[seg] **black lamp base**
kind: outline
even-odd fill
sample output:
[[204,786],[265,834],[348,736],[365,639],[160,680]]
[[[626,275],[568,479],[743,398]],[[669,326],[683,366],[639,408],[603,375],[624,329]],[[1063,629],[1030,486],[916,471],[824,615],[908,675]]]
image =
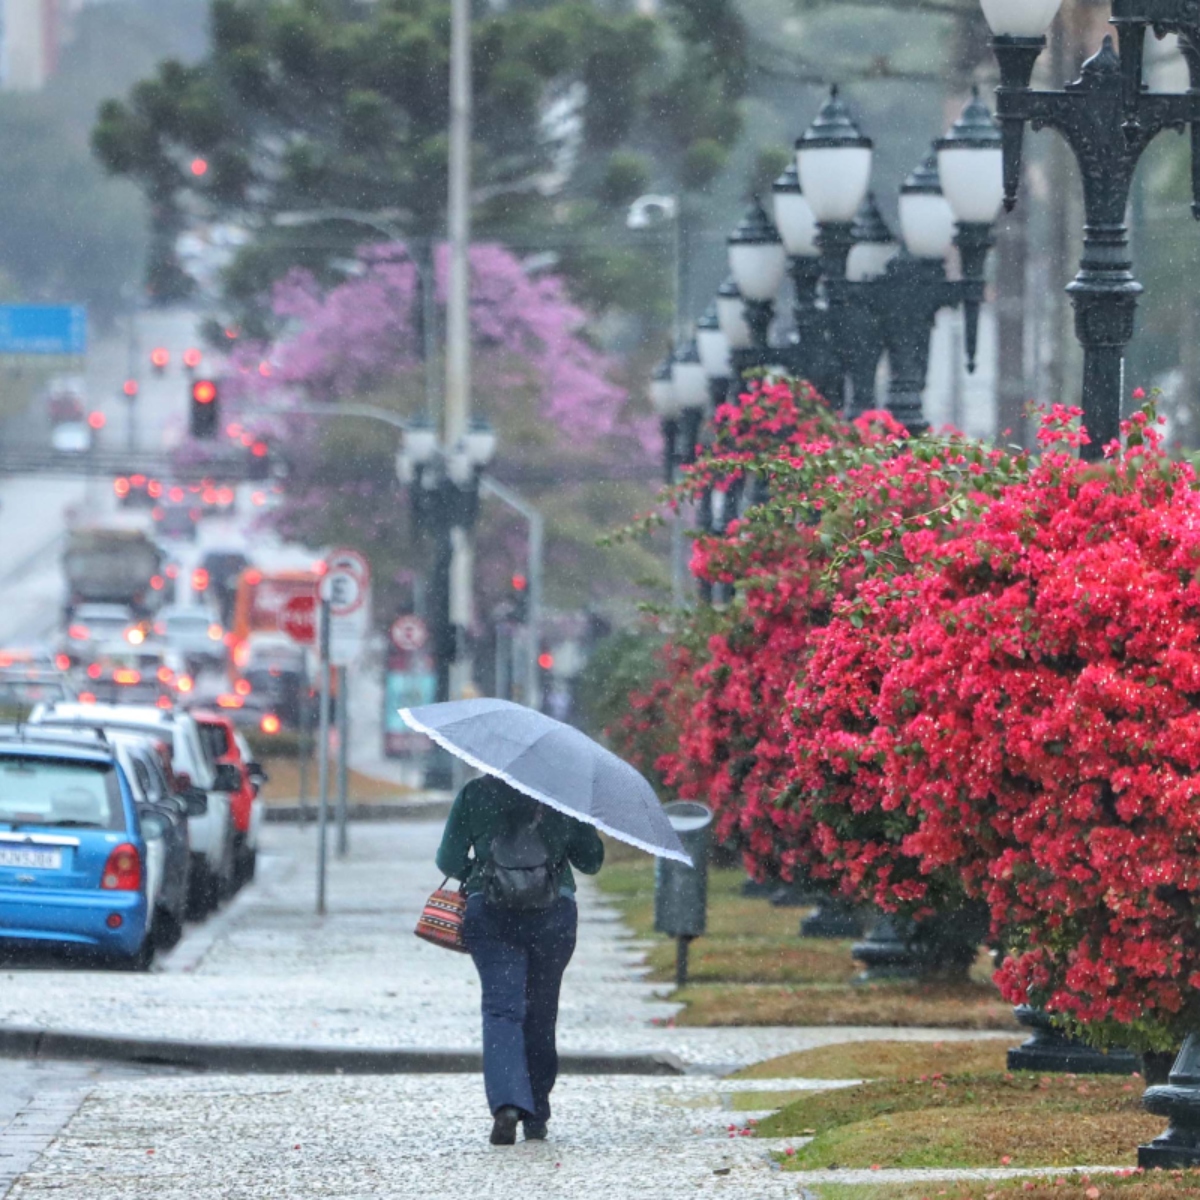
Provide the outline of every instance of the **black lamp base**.
[[1140,1071],[1139,1057],[1127,1050],[1116,1049],[1106,1052],[1095,1048],[1062,1032],[1045,1011],[1024,1004],[1014,1009],[1018,1021],[1033,1033],[1025,1043],[1007,1052],[1008,1070],[1023,1070],[1065,1074],[1102,1074],[1125,1075]]

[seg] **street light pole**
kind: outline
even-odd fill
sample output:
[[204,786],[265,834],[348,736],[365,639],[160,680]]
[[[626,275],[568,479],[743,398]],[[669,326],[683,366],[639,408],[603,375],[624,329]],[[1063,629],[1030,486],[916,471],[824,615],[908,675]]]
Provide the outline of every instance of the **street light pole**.
[[[1085,211],[1084,246],[1079,273],[1067,289],[1074,307],[1076,335],[1084,350],[1082,408],[1091,443],[1080,450],[1086,460],[1102,459],[1105,445],[1120,436],[1124,351],[1132,337],[1137,301],[1142,289],[1132,274],[1126,214],[1133,176],[1142,153],[1162,130],[1191,125],[1194,152],[1200,145],[1200,102],[1194,51],[1191,61],[1193,89],[1185,94],[1153,94],[1142,87],[1142,51],[1146,25],[1191,35],[1189,45],[1196,46],[1197,16],[1195,5],[1182,0],[1115,0],[1113,21],[1121,29],[1121,55],[1116,53],[1110,36],[1083,66],[1079,79],[1060,90],[1035,91],[1029,87],[1035,62],[1046,45],[1046,33],[1058,10],[1058,3],[1028,0],[1002,5],[986,0],[983,9],[993,32],[993,48],[1001,71],[996,103],[1003,134],[1004,205],[1010,212],[1015,204],[1020,181],[1024,125],[1054,128],[1070,146],[1081,173]],[[1194,212],[1200,201],[1200,176],[1193,153]]]

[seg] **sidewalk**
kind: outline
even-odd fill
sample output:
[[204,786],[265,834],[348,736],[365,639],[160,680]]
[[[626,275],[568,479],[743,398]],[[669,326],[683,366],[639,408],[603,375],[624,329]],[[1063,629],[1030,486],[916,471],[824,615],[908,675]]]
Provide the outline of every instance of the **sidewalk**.
[[[149,976],[102,972],[3,971],[0,981],[0,1025],[228,1043],[476,1050],[480,1047],[479,984],[470,960],[418,940],[411,934],[424,900],[440,882],[433,860],[441,823],[412,820],[401,823],[354,823],[349,830],[351,854],[343,863],[330,854],[327,917],[315,917],[315,827],[268,825],[258,881],[213,921],[191,929],[183,943]],[[938,1030],[851,1029],[838,1027],[705,1029],[665,1028],[650,1023],[673,1016],[679,1007],[658,997],[664,986],[641,981],[640,951],[586,877],[581,881],[579,946],[565,979],[560,1020],[560,1049],[577,1052],[672,1053],[694,1070],[723,1071],[796,1049],[850,1039],[904,1037],[943,1041],[956,1035]]]
[[[798,1196],[798,1180],[777,1170],[769,1154],[789,1143],[735,1136],[755,1111],[734,1110],[734,1093],[839,1085],[810,1080],[724,1081],[712,1072],[807,1046],[857,1038],[951,1039],[957,1035],[933,1030],[785,1029],[678,1029],[650,1024],[676,1010],[639,977],[639,950],[586,882],[580,895],[581,941],[564,986],[560,1044],[565,1051],[668,1052],[684,1060],[690,1073],[677,1077],[565,1074],[555,1090],[551,1140],[495,1149],[486,1143],[490,1123],[477,1074],[319,1076],[118,1072],[71,1092],[70,1112],[18,1114],[0,1136],[0,1160],[8,1137],[23,1137],[21,1168],[9,1197],[67,1200],[223,1200],[390,1197],[402,1200],[452,1200],[529,1195],[576,1200],[675,1200],[680,1194],[777,1200]],[[192,931],[161,969],[148,976],[75,972],[5,971],[0,982],[0,1023],[135,1035],[279,1044],[478,1049],[478,986],[470,960],[421,943],[410,934],[419,908],[438,878],[432,866],[438,823],[353,825],[349,861],[331,860],[328,917],[314,917],[313,830],[271,825],[260,880],[216,921]],[[34,1160],[26,1133],[30,1125],[43,1131],[43,1153]]]

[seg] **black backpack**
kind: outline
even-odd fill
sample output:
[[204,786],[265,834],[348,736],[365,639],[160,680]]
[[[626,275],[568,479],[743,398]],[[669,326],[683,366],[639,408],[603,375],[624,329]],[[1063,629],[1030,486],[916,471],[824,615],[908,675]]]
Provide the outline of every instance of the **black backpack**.
[[482,868],[483,892],[486,903],[498,908],[521,912],[543,911],[554,905],[560,894],[561,865],[549,862],[549,853],[538,829],[541,813],[540,805],[531,810],[525,809],[513,814],[503,830],[492,838],[488,859]]

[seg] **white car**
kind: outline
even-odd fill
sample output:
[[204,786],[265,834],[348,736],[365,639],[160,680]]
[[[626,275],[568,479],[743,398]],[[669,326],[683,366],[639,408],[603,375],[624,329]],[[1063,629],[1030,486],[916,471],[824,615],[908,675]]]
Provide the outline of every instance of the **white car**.
[[231,813],[230,794],[241,785],[235,766],[215,763],[208,753],[194,719],[185,713],[148,706],[56,702],[35,707],[28,721],[34,725],[69,727],[86,726],[152,735],[171,745],[172,767],[179,781],[205,791],[208,803],[206,814],[188,818],[192,860],[189,884],[192,916],[203,916],[215,909],[221,900],[236,891],[235,833]]
[[155,620],[155,631],[172,651],[183,657],[188,663],[199,665],[208,664],[223,665],[226,655],[223,629],[208,611],[201,607],[170,606],[161,610]]
[[67,421],[55,425],[51,432],[51,447],[56,452],[70,454],[83,454],[91,451],[93,440],[93,431],[86,421]]

